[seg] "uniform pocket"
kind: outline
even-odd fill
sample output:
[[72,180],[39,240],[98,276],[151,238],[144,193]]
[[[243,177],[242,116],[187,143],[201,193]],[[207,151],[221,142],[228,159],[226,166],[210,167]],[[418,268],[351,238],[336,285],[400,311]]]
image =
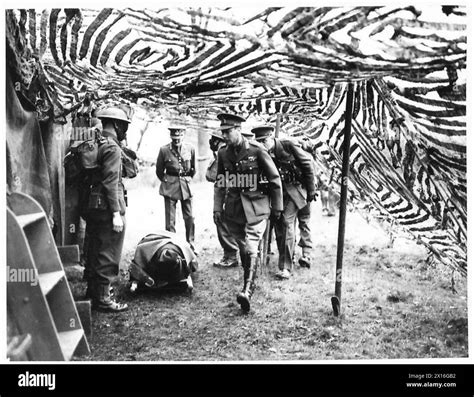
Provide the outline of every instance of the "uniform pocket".
[[93,186],[90,191],[87,208],[90,210],[107,210],[108,208],[108,204],[107,199],[103,191],[103,189],[101,185],[96,185],[98,186]]

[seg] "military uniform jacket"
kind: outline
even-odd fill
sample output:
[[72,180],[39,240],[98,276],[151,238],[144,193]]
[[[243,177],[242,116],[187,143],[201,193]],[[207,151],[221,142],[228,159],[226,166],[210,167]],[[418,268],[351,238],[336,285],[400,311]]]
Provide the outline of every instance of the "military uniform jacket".
[[183,143],[179,153],[170,143],[161,147],[158,156],[156,166],[156,174],[161,182],[159,191],[160,195],[176,200],[186,200],[192,197],[190,186],[190,182],[196,171],[195,162],[195,150],[191,145]]
[[[243,137],[243,142],[237,154],[235,153],[234,148],[228,147],[221,148],[218,152],[217,161],[217,178],[214,190],[214,212],[224,211],[226,218],[234,222],[243,224],[247,223],[251,224],[256,223],[269,217],[272,208],[279,211],[283,211],[283,195],[280,177],[274,163],[265,148],[258,143],[249,141]],[[231,183],[223,184],[223,176],[238,175],[250,175],[249,181],[255,182],[263,177],[267,180],[268,189],[264,190],[261,184],[245,188],[237,187]]]
[[[307,194],[315,194],[315,176],[313,164],[311,156],[307,153],[298,145],[294,141],[283,139],[275,139],[275,147],[271,155],[277,167],[282,179],[283,193],[291,198],[299,209],[303,208],[307,203]],[[293,178],[288,179],[287,175],[295,174],[294,170],[298,175],[297,181]]]
[[104,188],[109,206],[111,212],[120,212],[121,215],[125,214],[126,208],[124,194],[124,186],[122,182],[122,151],[117,141],[111,137],[107,137],[107,142],[99,146],[98,156],[98,160],[101,167],[102,182],[101,183]]
[[126,207],[124,195],[124,186],[122,182],[122,151],[116,138],[104,130],[102,134],[104,138],[100,142],[98,147],[97,160],[99,167],[88,177],[82,183],[80,195],[81,211],[83,215],[94,214],[95,217],[100,214],[119,212],[124,215],[126,211]]

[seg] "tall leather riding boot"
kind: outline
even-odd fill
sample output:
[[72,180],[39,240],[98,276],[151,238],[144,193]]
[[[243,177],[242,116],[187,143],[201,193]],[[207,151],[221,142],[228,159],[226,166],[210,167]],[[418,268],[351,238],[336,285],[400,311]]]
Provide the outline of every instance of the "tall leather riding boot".
[[250,268],[250,258],[247,253],[243,256],[243,259],[241,256],[243,271],[243,279],[244,281],[241,293],[244,293],[246,289],[246,287],[248,283]]
[[241,307],[244,312],[248,312],[250,309],[250,301],[256,286],[255,281],[257,273],[257,262],[258,258],[255,256],[253,256],[248,259],[250,264],[248,268],[248,273],[244,275],[245,281],[243,290],[239,293],[237,297],[237,301],[241,306]]

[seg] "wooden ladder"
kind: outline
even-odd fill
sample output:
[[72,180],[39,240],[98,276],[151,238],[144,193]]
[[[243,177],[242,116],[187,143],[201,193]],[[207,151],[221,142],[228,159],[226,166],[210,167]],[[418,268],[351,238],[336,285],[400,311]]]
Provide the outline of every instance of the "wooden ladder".
[[7,195],[7,234],[7,305],[9,316],[8,320],[14,322],[13,327],[21,335],[31,335],[31,340],[27,353],[28,359],[32,361],[67,361],[76,355],[88,355],[90,351],[57,248],[45,213],[39,203],[26,194],[15,192]]

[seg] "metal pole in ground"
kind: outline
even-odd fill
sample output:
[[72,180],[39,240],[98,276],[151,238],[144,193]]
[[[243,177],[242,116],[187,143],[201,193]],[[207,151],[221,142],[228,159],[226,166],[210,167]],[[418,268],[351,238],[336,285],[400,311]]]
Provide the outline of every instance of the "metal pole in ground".
[[350,145],[351,127],[353,104],[353,90],[354,92],[353,82],[349,82],[346,98],[345,123],[344,130],[343,155],[342,170],[342,175],[340,200],[339,221],[336,269],[335,294],[331,299],[334,315],[339,316],[341,311],[342,270],[343,264],[344,239],[345,233],[346,210],[348,177],[349,169]]

